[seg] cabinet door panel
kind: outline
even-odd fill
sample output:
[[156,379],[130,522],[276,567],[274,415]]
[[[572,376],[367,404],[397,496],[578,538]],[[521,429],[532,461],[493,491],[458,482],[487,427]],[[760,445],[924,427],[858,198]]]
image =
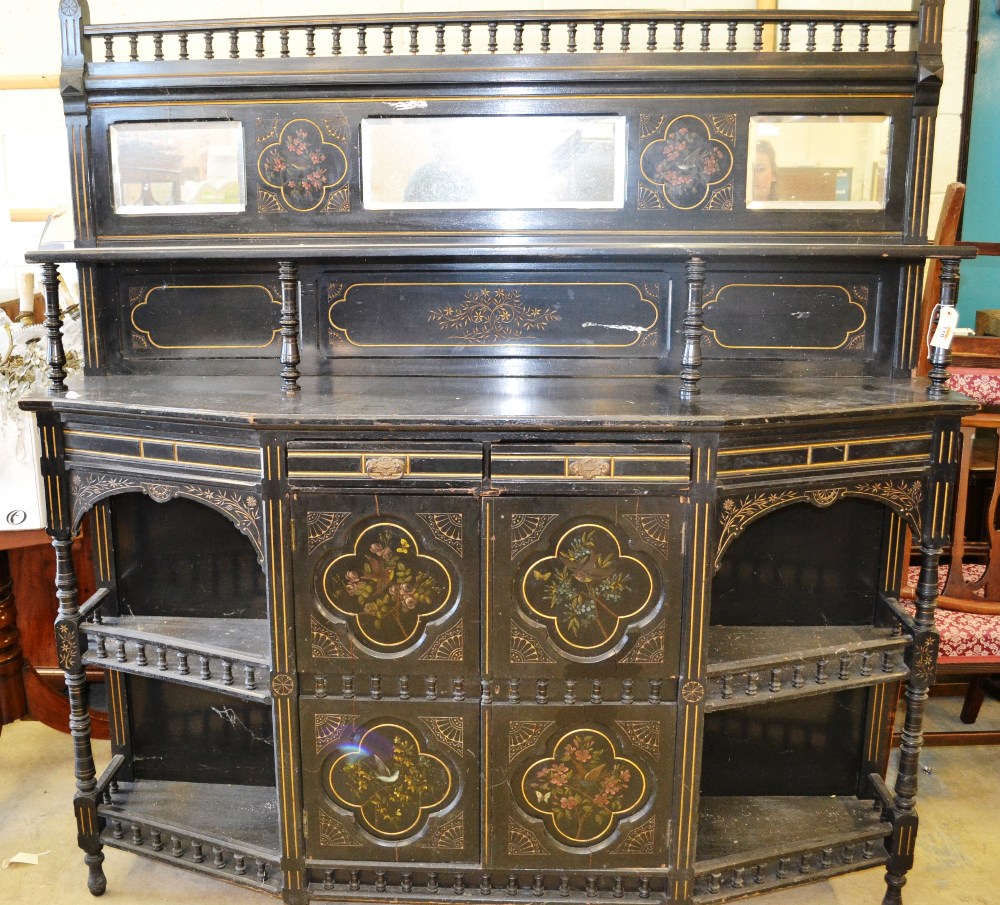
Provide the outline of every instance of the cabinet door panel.
[[497,679],[530,678],[613,679],[676,676],[678,639],[676,614],[680,597],[682,505],[677,497],[582,498],[548,496],[503,500],[496,503],[491,542],[490,674]]
[[487,860],[490,868],[622,869],[667,867],[668,859],[675,705],[518,706],[494,705],[489,712],[486,732],[489,756],[486,786],[488,821]]
[[420,495],[394,495],[313,493],[300,495],[295,504],[296,544],[306,555],[300,557],[296,578],[300,668],[311,671],[430,675],[445,673],[467,675],[479,673],[479,501]]
[[301,704],[303,784],[307,827],[307,856],[314,859],[333,859],[355,863],[386,863],[432,861],[479,862],[480,844],[480,715],[478,703],[373,701],[357,702],[304,699]]

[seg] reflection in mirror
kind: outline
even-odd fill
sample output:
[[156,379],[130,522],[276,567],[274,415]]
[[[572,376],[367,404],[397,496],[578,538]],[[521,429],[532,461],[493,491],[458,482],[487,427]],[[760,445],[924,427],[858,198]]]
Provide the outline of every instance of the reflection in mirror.
[[877,210],[885,208],[891,118],[886,116],[844,115],[771,115],[751,117],[749,132],[749,154],[746,201],[750,209]]
[[115,213],[126,215],[236,212],[245,210],[245,178],[242,123],[237,122],[143,122],[114,124],[109,128]]
[[627,133],[625,117],[610,115],[581,115],[573,116],[390,117],[363,119],[361,126],[362,169],[364,206],[369,209],[614,209],[623,208]]

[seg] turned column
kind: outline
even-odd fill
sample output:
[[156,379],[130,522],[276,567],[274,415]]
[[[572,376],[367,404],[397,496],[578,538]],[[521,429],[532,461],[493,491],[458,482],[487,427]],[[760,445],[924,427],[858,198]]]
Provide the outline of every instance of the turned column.
[[74,748],[74,770],[77,790],[74,800],[79,845],[85,852],[84,860],[89,869],[88,888],[93,895],[101,895],[107,887],[102,865],[104,857],[100,840],[100,827],[97,813],[96,774],[91,741],[91,723],[87,703],[87,684],[79,633],[79,594],[77,578],[72,558],[72,531],[64,528],[51,531],[55,555],[56,591],[58,614],[55,625],[55,638],[60,665],[64,672],[69,701],[69,726]]
[[49,382],[48,392],[53,395],[66,393],[65,381],[67,374],[65,368],[66,360],[62,335],[62,321],[59,302],[58,279],[58,269],[55,264],[45,263],[40,266],[45,308],[45,318],[43,322],[46,332],[46,358]]
[[300,357],[298,336],[300,323],[298,301],[299,284],[297,263],[290,261],[280,261],[279,266],[279,279],[281,287],[281,316],[280,320],[281,348],[280,356],[282,389],[286,394],[296,393],[302,389],[298,386]]
[[696,256],[689,259],[685,264],[688,294],[686,311],[683,323],[684,344],[680,372],[680,395],[683,400],[689,400],[700,392],[698,382],[701,378],[701,370],[702,360],[701,345],[703,329],[702,310],[705,276],[705,261],[701,258]]
[[[928,375],[930,382],[926,394],[931,398],[942,398],[948,394],[947,382],[950,376],[947,369],[951,358],[949,337],[946,343],[936,345],[933,338],[937,331],[936,326],[932,333],[932,338],[928,357],[931,367]],[[942,258],[941,265],[938,323],[950,320],[954,323],[959,277],[959,258]]]

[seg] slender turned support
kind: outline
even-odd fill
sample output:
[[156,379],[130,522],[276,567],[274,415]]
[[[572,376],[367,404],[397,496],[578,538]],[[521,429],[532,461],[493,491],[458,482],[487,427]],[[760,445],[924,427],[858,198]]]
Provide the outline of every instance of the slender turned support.
[[687,275],[688,301],[683,325],[684,345],[682,360],[680,394],[681,398],[687,400],[700,392],[698,385],[702,360],[701,350],[702,330],[702,309],[705,275],[705,261],[698,257],[691,257],[685,265]]
[[[950,377],[947,368],[950,361],[950,344],[945,346],[931,345],[929,352],[931,368],[928,375],[930,383],[927,389],[927,395],[932,398],[942,398],[948,394],[947,382]],[[954,258],[942,258],[941,263],[939,305],[939,323],[946,311],[951,318],[956,303],[959,277],[959,260]]]
[[97,814],[96,773],[91,744],[91,723],[87,703],[86,676],[81,652],[78,626],[79,600],[78,584],[72,559],[72,533],[68,528],[50,532],[55,553],[55,579],[58,610],[55,632],[61,666],[64,672],[70,707],[69,725],[74,747],[75,773],[77,791],[74,802],[78,833],[78,843],[85,853],[84,861],[89,868],[87,887],[94,896],[102,895],[107,886],[102,866],[104,856],[100,839],[100,829]]
[[298,301],[298,268],[296,263],[282,260],[279,264],[279,276],[282,300],[280,326],[282,341],[280,356],[282,388],[285,393],[294,393],[300,391],[297,381],[300,375],[298,369],[300,358],[298,340],[299,324]]
[[54,264],[46,263],[41,265],[41,280],[45,305],[45,318],[43,323],[47,333],[47,342],[46,361],[48,365],[49,394],[62,394],[66,392],[65,380],[67,375],[65,368],[66,360],[62,336],[62,321],[60,313],[58,285],[58,267]]

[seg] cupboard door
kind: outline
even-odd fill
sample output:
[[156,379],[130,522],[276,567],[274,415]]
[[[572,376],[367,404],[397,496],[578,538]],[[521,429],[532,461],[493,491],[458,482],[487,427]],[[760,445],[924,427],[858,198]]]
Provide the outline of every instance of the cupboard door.
[[436,861],[479,862],[480,852],[480,710],[478,702],[342,701],[303,699],[301,707],[303,786],[306,807],[307,857],[361,863],[383,863]]
[[[682,505],[678,497],[577,497],[541,496],[502,500],[495,503],[491,534],[491,592],[488,613],[488,672],[503,688],[512,680],[588,680],[598,687],[578,688],[577,693],[597,697],[622,694],[622,680],[676,677],[678,656],[678,615],[681,587],[681,549]],[[548,691],[563,694],[554,686]]]
[[485,780],[488,867],[494,868],[590,870],[667,867],[669,856],[674,734],[676,711],[675,705],[606,704],[590,706],[493,705],[486,716],[488,759]]
[[297,618],[300,669],[321,673],[376,675],[478,675],[480,662],[479,505],[476,499],[421,495],[316,492],[300,494],[295,501]]

